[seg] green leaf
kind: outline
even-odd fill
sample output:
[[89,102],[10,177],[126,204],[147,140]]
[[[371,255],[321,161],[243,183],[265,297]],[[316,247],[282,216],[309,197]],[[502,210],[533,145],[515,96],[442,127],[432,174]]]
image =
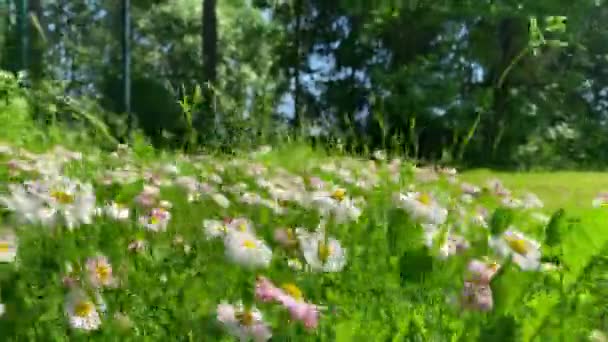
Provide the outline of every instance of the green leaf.
[[545,30],[548,32],[555,32],[564,33],[566,30],[567,17],[565,16],[550,16],[545,18],[545,22],[546,24]]
[[514,210],[507,208],[497,208],[494,212],[491,218],[490,223],[490,230],[492,235],[496,236],[501,234],[508,229],[512,222],[514,217]]
[[565,212],[563,208],[560,208],[552,215],[548,224],[545,230],[545,244],[551,247],[558,246],[561,242],[562,236],[562,226]]
[[492,278],[491,285],[494,304],[494,314],[501,315],[513,312],[517,312],[522,302],[523,297],[533,281],[537,278],[539,273],[535,272],[523,272],[519,270],[517,266],[513,264],[512,259],[509,259],[499,270],[496,275]]

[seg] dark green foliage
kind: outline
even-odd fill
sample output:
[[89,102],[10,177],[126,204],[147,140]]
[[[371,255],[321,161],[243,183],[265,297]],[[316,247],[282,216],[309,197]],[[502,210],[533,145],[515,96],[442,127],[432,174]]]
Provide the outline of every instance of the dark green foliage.
[[483,328],[479,337],[478,341],[485,341],[508,342],[517,341],[517,324],[515,320],[512,316],[508,315],[504,315],[496,318],[488,325]]
[[[132,103],[132,110],[137,122],[137,124],[150,139],[155,147],[180,147],[186,139],[184,135],[186,128],[182,112],[175,97],[160,81],[149,78],[135,77],[132,81],[131,85]],[[103,91],[104,97],[101,103],[108,110],[115,112],[122,112],[122,90],[123,86],[121,80],[115,77],[108,77],[103,86]],[[167,132],[175,136],[173,139],[167,139],[165,136]]]
[[[602,167],[608,159],[608,132],[605,124],[608,93],[602,90],[608,75],[605,65],[608,9],[593,2],[541,1],[530,3],[473,1],[457,2],[408,1],[404,3],[320,0],[247,2],[242,0],[217,2],[217,25],[209,24],[205,31],[218,34],[203,54],[202,1],[132,0],[132,48],[133,108],[140,126],[157,146],[181,147],[186,133],[176,101],[183,95],[166,92],[165,85],[184,86],[187,93],[207,78],[213,80],[213,96],[205,89],[205,102],[198,104],[192,119],[200,145],[231,151],[238,145],[249,145],[303,133],[278,126],[286,119],[276,111],[287,92],[293,101],[281,107],[281,112],[298,113],[300,123],[326,123],[324,131],[330,138],[314,143],[328,145],[338,138],[349,153],[388,147],[416,159],[451,163],[463,167],[484,166],[521,169]],[[17,9],[22,0],[2,2],[0,9],[8,13],[0,27],[0,68],[17,71],[24,65],[22,53],[27,50],[33,74],[65,81],[68,95],[104,96],[104,107],[119,113],[117,120],[104,118],[118,137],[125,135],[120,128],[127,122],[120,107],[120,5],[110,1],[73,1],[31,2],[34,14],[38,14],[47,41],[42,45],[35,27]],[[43,113],[46,109],[35,102],[34,111]],[[174,138],[163,137],[161,130],[173,134]],[[106,83],[101,91],[90,86]],[[387,143],[399,135],[399,144]],[[103,79],[106,73],[113,75],[112,80]],[[208,54],[208,64],[201,57]],[[31,42],[26,50],[23,41]],[[250,119],[241,120],[245,112]]]
[[429,255],[428,249],[424,247],[417,249],[404,252],[399,260],[400,270],[400,278],[403,286],[409,285],[410,282],[415,283],[424,282],[425,278],[431,274],[433,270],[433,257]]

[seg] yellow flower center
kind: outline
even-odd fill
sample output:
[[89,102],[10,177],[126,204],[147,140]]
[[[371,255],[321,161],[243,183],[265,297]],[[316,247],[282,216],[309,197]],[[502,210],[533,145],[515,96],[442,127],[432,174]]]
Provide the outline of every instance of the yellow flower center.
[[95,271],[97,276],[102,282],[106,282],[109,281],[111,274],[111,268],[109,265],[105,264],[98,264],[96,267]]
[[327,245],[324,241],[320,241],[318,247],[318,255],[319,259],[323,262],[326,262],[329,257],[333,254],[333,249],[332,247]]
[[426,193],[423,193],[419,195],[418,200],[421,203],[425,205],[430,205],[432,201],[431,197],[430,195]]
[[505,238],[510,248],[517,253],[523,255],[528,254],[526,253],[530,250],[525,240],[515,237],[507,237]]
[[282,289],[288,294],[297,300],[301,300],[303,299],[303,295],[301,291],[294,283],[283,284]]
[[5,241],[0,241],[0,253],[8,253],[10,250],[11,244],[9,242]]
[[338,189],[334,191],[331,196],[332,198],[338,201],[340,201],[344,200],[346,193],[347,192],[343,189]]
[[249,311],[245,311],[236,314],[236,317],[241,324],[245,326],[251,326],[254,322],[254,318],[253,314]]
[[246,232],[247,230],[247,224],[244,222],[243,222],[239,224],[239,230],[242,232]]
[[71,195],[63,191],[54,191],[52,192],[51,193],[51,197],[52,197],[60,203],[63,204],[70,204],[74,202],[74,197]]
[[94,306],[92,302],[88,301],[79,301],[74,307],[74,312],[75,316],[83,318],[89,316],[94,310]]
[[256,248],[256,244],[255,241],[250,240],[246,240],[242,243],[243,247],[251,249]]
[[155,215],[153,215],[150,220],[151,224],[155,224],[154,225],[159,223],[160,222],[160,218]]

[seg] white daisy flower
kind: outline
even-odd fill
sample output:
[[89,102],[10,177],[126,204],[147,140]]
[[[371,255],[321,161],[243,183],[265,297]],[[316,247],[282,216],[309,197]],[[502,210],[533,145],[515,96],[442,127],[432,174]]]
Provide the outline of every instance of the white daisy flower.
[[380,150],[377,150],[373,152],[373,157],[377,160],[383,161],[386,160],[386,153],[384,151]]
[[139,223],[149,230],[154,231],[165,231],[169,222],[171,218],[170,212],[163,208],[153,208],[150,213],[146,215],[139,218]]
[[197,181],[194,177],[190,176],[180,176],[176,178],[175,183],[177,185],[185,190],[189,193],[193,193],[197,191],[199,186],[199,185]]
[[260,202],[262,198],[258,194],[254,193],[246,192],[240,198],[240,202],[251,205],[254,204],[256,204]]
[[333,272],[338,272],[342,270],[346,264],[346,249],[342,248],[340,242],[334,238],[329,237],[326,243],[324,229],[311,233],[301,228],[296,228],[296,235],[305,259],[312,271]]
[[207,238],[207,239],[211,239],[215,238],[222,237],[226,234],[228,229],[226,223],[218,220],[212,220],[204,219],[203,224],[204,232]]
[[51,208],[56,209],[59,214],[63,217],[66,225],[70,230],[82,224],[91,224],[96,208],[95,204],[96,200],[92,185],[89,183],[84,184],[62,177],[56,182],[50,182],[48,191],[43,192],[39,194]]
[[220,193],[215,193],[211,195],[211,197],[220,207],[227,208],[230,206],[230,202],[227,197]]
[[10,196],[4,196],[0,197],[0,202],[8,209],[16,214],[18,220],[22,222],[36,223],[40,223],[39,214],[41,209],[43,209],[43,203],[41,199],[32,195],[26,188],[26,187],[13,184],[9,184],[8,187],[10,192]]
[[501,201],[502,205],[509,208],[515,209],[524,207],[524,202],[520,199],[508,196],[505,196]]
[[269,340],[272,335],[270,330],[265,322],[264,322],[262,313],[255,307],[246,310],[240,302],[235,305],[224,303],[220,303],[217,308],[217,320],[224,326],[228,333],[237,338],[242,342],[253,340],[255,342],[264,342]]
[[523,200],[523,207],[527,209],[534,209],[543,208],[544,204],[543,203],[537,195],[532,193],[528,193],[524,195]]
[[223,182],[222,178],[217,174],[215,173],[211,173],[209,176],[209,180],[213,182],[214,183],[218,184],[222,184]]
[[0,144],[0,154],[11,155],[13,154],[13,150],[11,146],[3,144]]
[[332,192],[318,191],[311,194],[312,201],[320,212],[323,217],[333,215],[336,222],[339,223],[343,223],[349,221],[356,221],[361,214],[361,209],[357,207],[353,200],[346,196],[346,189],[338,188]]
[[272,210],[275,214],[280,215],[284,214],[287,211],[280,204],[275,201],[267,199],[261,199],[259,203],[260,204]]
[[0,262],[7,263],[11,263],[15,260],[17,253],[18,246],[16,237],[12,234],[7,234],[0,237]]
[[420,223],[437,224],[442,224],[446,221],[448,212],[447,209],[441,206],[427,193],[415,192],[409,192],[406,194],[398,194],[394,197],[397,206],[403,209],[410,214],[412,218]]
[[11,196],[0,199],[9,209],[15,211],[21,219],[32,223],[55,224],[58,218],[62,218],[66,226],[71,229],[82,224],[90,224],[96,211],[95,200],[95,195],[91,184],[82,184],[64,177],[57,179],[47,179],[35,182],[27,182],[22,186],[10,185]]
[[89,331],[98,330],[102,324],[101,319],[97,309],[95,303],[82,292],[74,289],[72,292],[68,294],[65,305],[66,307],[65,312],[68,317],[70,326],[75,329],[80,329]]
[[177,165],[170,163],[163,165],[162,170],[164,172],[171,175],[178,175],[180,172],[178,167],[177,166]]
[[98,256],[90,258],[86,261],[86,269],[89,281],[92,286],[97,288],[107,286],[116,286],[116,280],[113,275],[112,267],[107,257],[103,256]]
[[514,262],[523,270],[538,270],[540,266],[540,257],[541,259],[540,245],[538,242],[526,237],[522,233],[510,228],[500,236],[494,236],[489,239],[489,245],[497,251],[501,256],[506,257],[512,256]]
[[248,268],[265,268],[269,266],[272,258],[272,251],[264,242],[251,233],[236,231],[231,231],[226,236],[224,240],[225,246],[226,257],[233,262]]
[[205,219],[203,222],[204,232],[208,239],[226,236],[229,232],[240,232],[244,233],[255,234],[252,222],[251,222],[245,218],[236,218],[234,219],[227,219],[222,221],[218,220],[213,220]]
[[471,222],[475,225],[477,225],[486,228],[488,227],[488,224],[484,216],[479,214],[476,214],[471,217]]
[[592,205],[594,208],[598,208],[608,206],[608,192],[601,192],[603,193],[599,193],[592,201]]
[[123,221],[128,219],[130,215],[130,208],[122,204],[114,202],[109,202],[103,209],[104,213],[111,218],[115,220],[119,220]]

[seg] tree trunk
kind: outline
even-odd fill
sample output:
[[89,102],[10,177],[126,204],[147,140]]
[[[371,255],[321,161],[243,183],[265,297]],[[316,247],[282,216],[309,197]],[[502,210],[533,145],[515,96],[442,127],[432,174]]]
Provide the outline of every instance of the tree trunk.
[[44,44],[42,36],[43,32],[39,32],[38,29],[34,23],[34,17],[39,23],[42,19],[42,11],[41,0],[29,0],[28,8],[29,12],[29,35],[31,44],[30,45],[30,53],[31,59],[29,65],[29,70],[33,81],[40,80],[43,76],[44,68],[44,64],[43,60],[44,56]]
[[296,0],[294,14],[296,22],[295,31],[294,33],[295,37],[295,41],[294,64],[293,63],[294,72],[294,123],[296,130],[299,130],[301,125],[300,104],[300,60],[301,30],[302,8],[302,0]]
[[203,0],[202,23],[202,41],[203,75],[202,79],[203,83],[202,90],[203,102],[202,111],[199,115],[198,126],[200,132],[206,127],[215,127],[216,115],[214,88],[216,84],[217,76],[218,52],[217,53],[218,31],[218,26],[216,9],[217,7],[217,0]]
[[203,0],[202,24],[202,41],[203,71],[203,80],[210,83],[212,86],[215,82],[217,77],[217,42],[218,38],[217,27],[216,0]]

